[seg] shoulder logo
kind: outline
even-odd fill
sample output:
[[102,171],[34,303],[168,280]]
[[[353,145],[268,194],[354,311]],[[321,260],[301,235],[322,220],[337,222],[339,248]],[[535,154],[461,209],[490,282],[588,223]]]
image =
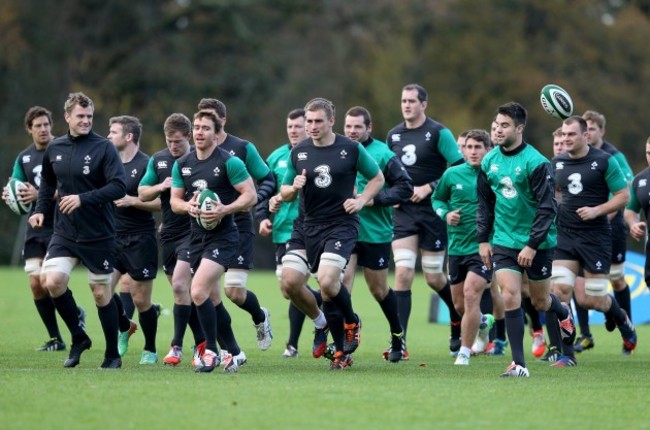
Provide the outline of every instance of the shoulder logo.
[[184,176],[190,176],[192,173],[192,168],[190,167],[182,167],[181,171],[181,175]]
[[288,165],[287,161],[285,160],[280,160],[278,163],[278,167],[282,168],[286,168]]
[[391,140],[394,142],[400,142],[401,140],[401,135],[399,134],[395,134],[391,136]]
[[427,132],[425,135],[425,141],[427,141],[427,142],[431,140],[431,136],[432,136],[430,132]]
[[647,179],[640,179],[639,182],[639,187],[646,187],[647,183]]
[[84,158],[84,162],[85,164],[89,164],[92,160],[92,157],[90,155],[86,155]]
[[220,172],[220,168],[218,166],[213,169],[214,176],[219,176],[221,171]]
[[556,165],[556,170],[562,170],[564,167],[564,162],[557,162]]
[[591,166],[591,170],[595,170],[598,166],[598,164],[595,160],[594,162],[592,162]]
[[24,163],[30,163],[31,161],[31,155],[28,154],[23,156],[22,161]]
[[490,171],[495,172],[499,171],[499,167],[498,164],[492,164],[490,167]]
[[62,155],[58,154],[57,154],[55,158],[55,161],[62,161]]
[[518,166],[515,168],[516,176],[517,176],[521,174],[522,170],[520,166]]
[[165,160],[160,160],[162,161],[158,161],[157,166],[158,169],[167,169],[168,167],[167,161]]
[[134,168],[131,172],[131,177],[134,178],[136,177],[138,173],[137,169]]
[[340,154],[340,158],[343,159],[345,159],[347,155],[347,152],[345,150],[341,150]]
[[307,152],[299,152],[297,155],[298,160],[306,160],[308,159],[308,155]]
[[461,184],[456,184],[456,189],[459,190],[463,190],[463,185]]
[[235,152],[234,150],[230,150],[229,154],[232,156],[236,156]]

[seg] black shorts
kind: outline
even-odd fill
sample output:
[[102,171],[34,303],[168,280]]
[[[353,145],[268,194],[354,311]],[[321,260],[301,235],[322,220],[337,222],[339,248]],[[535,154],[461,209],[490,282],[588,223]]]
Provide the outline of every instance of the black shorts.
[[232,269],[236,269],[251,270],[253,267],[253,251],[254,233],[247,231],[239,231],[239,241],[237,254],[229,266]]
[[294,250],[305,250],[306,248],[304,236],[304,229],[303,224],[294,220],[293,230],[289,239],[286,244],[286,249],[285,253]]
[[351,254],[354,249],[358,235],[358,228],[356,224],[331,223],[327,224],[308,226],[303,226],[305,248],[309,267],[311,273],[317,273],[321,257],[323,253],[331,253],[336,254],[348,261]]
[[472,272],[485,279],[489,283],[492,279],[492,270],[488,269],[483,262],[478,254],[471,254],[473,255],[455,256],[450,255],[448,258],[448,270],[450,278],[450,283],[453,285],[458,284],[465,281],[468,273]]
[[557,247],[552,260],[564,260],[577,261],[584,270],[593,274],[609,274],[611,263],[611,246],[606,246],[606,244],[611,244],[611,231],[608,229],[593,229],[585,230],[558,228]]
[[143,233],[128,235],[117,235],[116,243],[115,269],[122,274],[128,273],[133,280],[138,281],[145,281],[155,279],[157,275],[158,261],[158,252],[156,236],[154,231],[147,233]]
[[282,263],[282,259],[287,252],[287,245],[286,243],[284,244],[276,244],[275,255],[275,261],[276,265],[281,265]]
[[646,241],[645,252],[645,257],[646,255],[645,261],[644,280],[645,278],[646,285],[650,287],[650,241]]
[[357,255],[357,265],[372,270],[381,270],[388,269],[388,265],[390,260],[391,248],[391,242],[383,243],[379,243],[357,242],[355,247],[353,253]]
[[44,237],[33,237],[26,240],[24,244],[22,253],[24,260],[35,258],[43,259],[45,257],[47,250],[51,237],[51,235]]
[[173,274],[177,261],[190,262],[190,240],[191,240],[189,231],[185,234],[172,238],[160,235],[160,240],[162,255],[162,267],[165,274],[169,276]]
[[190,243],[190,261],[192,273],[195,273],[199,266],[202,259],[207,259],[216,262],[227,269],[237,254],[239,243],[239,233],[234,227],[233,229],[222,231],[218,234],[208,234],[201,232],[192,232]]
[[115,239],[112,238],[103,240],[88,242],[78,242],[66,239],[54,233],[49,244],[45,260],[60,257],[67,257],[79,259],[84,266],[93,274],[103,274],[112,273],[114,268],[114,258],[116,246]]
[[447,231],[445,222],[434,212],[431,204],[423,205],[403,204],[394,210],[394,239],[399,239],[412,236],[417,234],[419,241],[419,248],[429,251],[436,252],[445,251],[447,246]]
[[554,249],[538,249],[532,263],[531,268],[524,268],[519,265],[517,261],[518,256],[521,251],[520,249],[515,249],[498,246],[493,246],[493,252],[492,261],[494,274],[498,270],[508,269],[516,271],[522,274],[525,272],[531,281],[541,281],[551,278],[552,264]]
[[613,223],[611,225],[612,229],[611,234],[612,232],[611,264],[619,264],[624,263],[626,259],[627,245],[627,237],[629,233],[627,227],[623,224]]

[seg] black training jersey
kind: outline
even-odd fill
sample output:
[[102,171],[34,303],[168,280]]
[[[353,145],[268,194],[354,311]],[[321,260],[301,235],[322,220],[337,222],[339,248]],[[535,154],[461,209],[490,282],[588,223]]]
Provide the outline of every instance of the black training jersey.
[[627,208],[639,214],[643,209],[646,221],[650,219],[650,167],[646,168],[634,177],[631,187],[630,198]]
[[[116,230],[118,234],[125,234],[149,232],[155,231],[155,221],[152,212],[132,207],[128,207],[120,208],[116,207]],[[126,195],[138,197],[138,187],[142,178],[146,171],[149,160],[149,156],[140,151],[138,151],[132,160],[123,164],[126,178]]]
[[[33,143],[17,155],[12,172],[12,178],[17,179],[23,182],[28,182],[39,190],[41,182],[42,161],[45,152],[45,148],[39,151]],[[44,222],[42,228],[37,229],[33,229],[29,223],[27,223],[26,235],[25,240],[35,237],[44,237],[51,236],[53,228],[53,221],[54,207],[52,206],[50,212],[44,218]],[[36,205],[32,205],[32,209],[28,215],[33,214]]]
[[283,185],[292,185],[296,175],[306,171],[307,180],[306,185],[302,188],[300,198],[305,208],[304,224],[309,225],[351,220],[358,225],[358,217],[345,212],[343,204],[346,200],[355,197],[354,191],[358,171],[367,179],[375,177],[379,171],[379,167],[361,144],[346,137],[337,134],[333,144],[322,147],[315,146],[311,139],[306,139],[295,146],[292,150],[290,156],[290,162],[283,180]]
[[[415,186],[430,184],[433,190],[448,165],[462,164],[464,160],[452,132],[442,124],[427,117],[425,121],[420,127],[409,129],[402,123],[390,130],[385,141],[400,160],[412,179]],[[430,205],[429,199],[424,199],[416,204],[425,205]],[[409,201],[402,204],[413,204]]]
[[[199,192],[207,188],[216,193],[222,204],[227,205],[238,199],[239,194],[233,186],[238,184],[249,178],[250,176],[241,160],[216,147],[210,156],[202,161],[198,159],[196,152],[191,152],[182,156],[175,162],[172,173],[172,187],[185,189],[186,200],[189,200],[194,192]],[[208,234],[215,234],[235,227],[233,214],[229,214],[224,217],[215,229],[209,231],[201,228],[197,222],[191,222],[192,231],[200,232]]]
[[609,222],[606,215],[601,216],[593,220],[583,221],[575,211],[582,207],[595,207],[608,201],[611,193],[627,188],[627,183],[617,162],[612,155],[593,147],[589,147],[589,152],[583,157],[574,160],[566,152],[555,157],[552,162],[556,186],[560,190],[562,197],[562,203],[559,207],[558,216],[558,227],[576,229],[609,228]]
[[[140,181],[140,185],[145,186],[153,186],[163,182],[167,178],[172,176],[172,168],[176,160],[172,155],[167,147],[164,149],[154,154],[149,160],[146,172]],[[166,190],[159,195],[161,201],[162,223],[160,231],[161,237],[173,237],[187,233],[187,228],[189,220],[189,215],[178,215],[172,211],[170,202],[171,194],[171,190]],[[191,198],[191,191],[185,199]],[[192,146],[189,151],[194,151]]]
[[[41,186],[35,213],[50,214],[51,206],[55,205],[54,226],[54,233],[71,240],[81,242],[104,240],[115,236],[114,201],[125,196],[125,178],[124,169],[116,149],[109,140],[91,131],[88,135],[73,137],[69,133],[55,139],[48,145],[43,158]],[[79,195],[81,206],[70,214],[62,214],[59,209],[58,201],[66,195]],[[58,190],[57,203],[52,199]]]

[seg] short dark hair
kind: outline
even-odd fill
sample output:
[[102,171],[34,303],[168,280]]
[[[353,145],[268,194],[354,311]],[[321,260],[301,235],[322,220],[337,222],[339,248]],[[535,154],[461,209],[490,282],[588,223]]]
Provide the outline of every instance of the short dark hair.
[[563,124],[570,125],[574,123],[578,123],[579,124],[581,133],[586,133],[588,129],[587,120],[582,117],[577,115],[573,115],[563,121]]
[[364,124],[367,128],[368,127],[372,121],[371,116],[369,112],[365,107],[360,106],[356,106],[351,108],[346,112],[345,117],[349,116],[356,117],[362,116],[364,119]]
[[428,101],[428,94],[425,88],[419,84],[415,83],[405,85],[402,90],[402,91],[411,90],[416,90],[418,94],[418,99],[421,103],[422,102]]
[[165,121],[163,130],[165,135],[167,135],[176,132],[181,132],[183,135],[188,136],[192,133],[192,124],[188,117],[181,113],[172,113]]
[[526,125],[527,116],[527,112],[525,108],[519,103],[513,101],[504,104],[498,107],[496,113],[507,116],[513,119],[515,126],[522,125]]
[[198,109],[199,111],[212,109],[215,110],[219,118],[227,118],[227,112],[226,105],[221,101],[217,99],[213,98],[202,98],[198,104]]
[[293,120],[301,117],[305,118],[305,110],[301,108],[297,108],[290,111],[287,116],[287,119]]
[[52,113],[47,109],[43,107],[39,106],[34,106],[29,108],[25,115],[24,122],[25,126],[27,130],[31,130],[33,122],[36,118],[43,116],[47,117],[50,125],[53,125],[52,117]]
[[69,93],[68,98],[64,104],[64,111],[68,114],[70,114],[74,108],[75,105],[78,105],[83,108],[91,107],[94,111],[94,105],[92,100],[82,92]]
[[129,133],[133,134],[133,139],[136,144],[138,144],[141,136],[143,127],[140,121],[137,117],[126,115],[122,115],[109,118],[109,126],[115,123],[122,125],[123,134],[127,134]]
[[214,123],[215,127],[215,132],[220,132],[222,128],[222,123],[218,117],[210,110],[200,110],[200,111],[194,114],[194,120],[205,118],[209,118]]
[[487,150],[493,147],[492,141],[491,141],[489,133],[485,130],[481,129],[473,129],[468,131],[465,137],[466,141],[470,139],[483,143]]

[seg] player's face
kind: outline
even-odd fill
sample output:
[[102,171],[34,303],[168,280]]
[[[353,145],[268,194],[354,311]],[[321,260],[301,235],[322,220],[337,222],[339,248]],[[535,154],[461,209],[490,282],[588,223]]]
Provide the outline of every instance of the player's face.
[[418,98],[418,91],[414,89],[412,90],[403,90],[401,100],[401,108],[403,117],[405,121],[414,121],[424,115],[424,112],[427,105],[427,101],[420,101]]
[[345,136],[349,138],[358,142],[363,142],[367,140],[369,136],[371,129],[371,125],[366,127],[363,116],[351,116],[347,115],[345,119],[344,130]]
[[52,126],[50,122],[48,117],[46,115],[35,118],[32,122],[31,128],[28,131],[32,137],[33,141],[38,147],[42,147],[47,145],[51,141],[53,137],[51,131]]
[[189,136],[184,134],[180,131],[173,131],[175,132],[170,132],[165,135],[166,144],[171,154],[174,158],[178,158],[183,155],[189,150],[190,144],[189,140]]
[[600,129],[598,125],[593,121],[587,121],[587,140],[590,145],[594,146],[598,146],[602,143],[604,134],[604,130]]
[[477,167],[481,165],[482,160],[487,153],[488,152],[485,144],[472,138],[470,138],[465,140],[465,145],[464,154],[467,159],[468,163],[473,167]]
[[125,149],[127,145],[127,141],[124,133],[122,124],[117,123],[113,123],[110,127],[108,136],[107,137],[113,144],[118,151],[121,151]]
[[465,156],[466,141],[466,137],[462,136],[459,136],[457,139],[457,144],[460,151],[463,156]]
[[332,132],[332,128],[334,124],[334,119],[328,119],[325,110],[320,109],[315,111],[307,111],[305,121],[307,134],[315,141],[320,141],[326,137]]
[[195,146],[197,150],[204,150],[209,149],[212,145],[216,144],[216,140],[215,125],[213,121],[206,117],[194,119],[193,130],[193,138]]
[[305,128],[305,117],[301,116],[294,119],[287,119],[287,133],[290,144],[294,146],[301,141],[307,139],[307,134]]
[[563,138],[562,136],[554,136],[553,143],[553,152],[554,156],[557,156],[566,151],[566,149]]
[[77,136],[88,135],[92,127],[93,113],[93,108],[89,106],[84,108],[77,104],[75,105],[70,113],[65,113],[64,117],[69,126],[69,131],[72,136]]
[[583,133],[581,132],[579,123],[575,122],[570,124],[563,124],[561,129],[562,137],[566,151],[567,152],[572,155],[576,155],[581,154],[584,149],[587,145],[587,133]]
[[649,166],[650,166],[650,143],[646,143],[646,151],[645,149],[646,160]]
[[493,121],[491,125],[490,134],[491,140],[495,145],[496,143],[496,132],[498,124],[494,121]]
[[495,120],[496,128],[493,134],[494,136],[493,140],[494,144],[508,148],[517,142],[519,135],[524,128],[515,126],[514,121],[511,117],[502,114],[498,114]]

